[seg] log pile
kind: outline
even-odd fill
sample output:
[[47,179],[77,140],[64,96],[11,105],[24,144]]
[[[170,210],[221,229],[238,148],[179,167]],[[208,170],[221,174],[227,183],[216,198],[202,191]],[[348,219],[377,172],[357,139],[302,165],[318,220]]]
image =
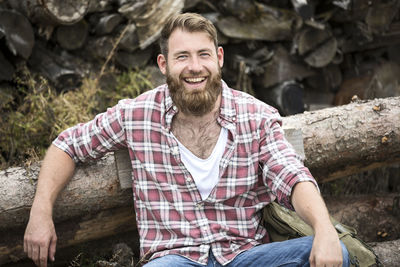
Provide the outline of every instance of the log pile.
[[400,95],[400,70],[399,61],[400,33],[399,0],[387,1],[354,0],[342,1],[293,0],[289,1],[265,0],[226,0],[215,2],[204,0],[189,1],[179,0],[152,0],[130,1],[124,0],[80,1],[72,0],[64,1],[44,0],[40,1],[2,0],[0,4],[0,89],[5,88],[21,64],[27,64],[32,71],[41,73],[60,91],[76,88],[84,76],[98,72],[115,45],[115,52],[110,63],[121,69],[155,67],[154,57],[158,52],[157,40],[163,24],[170,15],[180,12],[188,11],[201,13],[216,24],[219,34],[219,43],[226,49],[226,62],[223,72],[224,79],[231,85],[239,89],[253,93],[259,98],[278,107],[284,116],[328,106],[347,104],[355,94],[362,99],[380,98]]
[[[304,140],[305,162],[321,183],[358,172],[400,162],[399,98],[389,98],[400,95],[400,1],[356,0],[323,1],[313,0],[224,0],[220,1],[198,0],[142,0],[138,1],[120,0],[79,1],[73,0],[58,1],[52,0],[0,0],[0,101],[12,102],[13,77],[23,65],[47,78],[58,92],[75,89],[87,75],[99,72],[110,55],[111,65],[122,70],[146,68],[154,72],[154,84],[159,76],[153,60],[158,52],[157,40],[162,26],[170,15],[185,11],[201,13],[215,23],[218,30],[220,43],[225,50],[224,80],[233,87],[253,94],[260,99],[277,107],[282,115],[293,115],[307,110],[311,112],[284,118],[284,125],[301,130]],[[134,214],[130,212],[131,191],[121,189],[112,154],[95,164],[80,167],[71,183],[58,199],[55,216],[61,247],[76,244],[135,229]],[[24,225],[27,221],[37,175],[37,167],[17,168],[0,172],[0,265],[23,258],[21,243]],[[387,200],[350,200],[346,203],[359,203],[355,212],[350,205],[340,211],[334,209],[339,204],[327,205],[344,223],[357,224],[351,214],[360,213],[360,220],[367,221],[373,219],[361,216],[374,214],[381,218],[379,228],[365,229],[365,236],[376,230],[382,240],[385,233],[395,239],[400,239],[398,233],[386,233],[385,224],[395,225],[399,218],[398,196]],[[375,214],[372,210],[383,205],[390,215]],[[343,107],[314,111],[323,108],[351,103]],[[398,251],[398,240],[390,246],[391,251]],[[388,98],[365,103],[361,99]]]

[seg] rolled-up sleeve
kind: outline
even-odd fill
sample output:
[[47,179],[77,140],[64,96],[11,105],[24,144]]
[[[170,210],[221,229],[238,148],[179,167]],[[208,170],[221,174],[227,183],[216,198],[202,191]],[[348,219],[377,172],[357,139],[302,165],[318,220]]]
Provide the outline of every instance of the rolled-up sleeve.
[[260,162],[262,169],[263,177],[265,185],[269,188],[276,197],[277,201],[288,208],[293,210],[293,207],[290,201],[292,190],[298,182],[308,181],[313,182],[318,189],[317,183],[311,174],[308,168],[304,166],[301,158],[295,151],[291,144],[286,140],[281,126],[283,121],[277,111],[271,115],[269,119],[265,120],[264,126],[261,131],[260,158]]
[[106,153],[126,146],[126,135],[123,124],[124,112],[121,102],[120,103],[104,112],[99,114],[92,120],[86,123],[81,123],[65,130],[53,141],[53,144],[68,154],[75,162],[91,160],[100,158]]

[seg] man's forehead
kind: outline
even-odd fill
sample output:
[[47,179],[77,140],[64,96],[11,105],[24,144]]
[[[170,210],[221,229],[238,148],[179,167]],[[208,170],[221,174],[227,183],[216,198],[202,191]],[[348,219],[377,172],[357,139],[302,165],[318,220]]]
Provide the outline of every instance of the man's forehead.
[[185,30],[179,29],[175,29],[171,34],[168,40],[168,46],[170,51],[172,49],[170,48],[175,48],[180,49],[180,47],[193,47],[199,46],[210,49],[214,47],[214,43],[212,38],[207,32],[201,31],[190,32]]

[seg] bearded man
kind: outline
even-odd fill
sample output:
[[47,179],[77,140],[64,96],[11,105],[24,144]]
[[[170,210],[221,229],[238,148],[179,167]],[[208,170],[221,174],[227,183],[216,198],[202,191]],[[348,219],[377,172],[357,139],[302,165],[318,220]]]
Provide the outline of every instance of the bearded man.
[[[158,66],[167,79],[168,83],[132,99],[125,99],[87,123],[77,125],[61,133],[48,150],[40,172],[38,186],[24,238],[24,249],[38,266],[47,266],[47,259],[54,260],[56,241],[56,235],[52,217],[52,210],[56,197],[73,173],[76,162],[99,158],[107,152],[122,148],[128,148],[132,167],[133,196],[140,241],[141,262],[147,267],[169,266],[348,266],[348,253],[330,222],[327,210],[319,193],[317,183],[283,136],[280,117],[275,109],[247,94],[231,89],[221,79],[224,54],[222,47],[218,47],[217,32],[212,23],[200,15],[188,13],[172,17],[165,26],[161,34],[160,43],[161,53],[157,59]],[[262,209],[274,200],[296,211],[314,230],[314,236],[282,242],[271,243],[267,232],[261,223]]]

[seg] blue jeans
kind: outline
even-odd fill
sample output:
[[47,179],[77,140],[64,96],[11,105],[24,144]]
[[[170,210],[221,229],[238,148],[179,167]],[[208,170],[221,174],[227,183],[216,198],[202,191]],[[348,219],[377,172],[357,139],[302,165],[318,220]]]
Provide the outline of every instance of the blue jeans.
[[[259,267],[298,266],[309,266],[309,256],[311,251],[313,238],[311,235],[306,237],[298,238],[282,242],[276,242],[259,245],[239,254],[236,258],[225,266],[228,267]],[[203,267],[205,266],[178,255],[167,255],[156,259],[155,259],[144,265],[144,267],[185,267],[189,266],[198,267]],[[221,267],[222,265],[218,263],[210,249],[210,253],[206,267]],[[343,267],[349,267],[349,259],[347,249],[342,242]]]

